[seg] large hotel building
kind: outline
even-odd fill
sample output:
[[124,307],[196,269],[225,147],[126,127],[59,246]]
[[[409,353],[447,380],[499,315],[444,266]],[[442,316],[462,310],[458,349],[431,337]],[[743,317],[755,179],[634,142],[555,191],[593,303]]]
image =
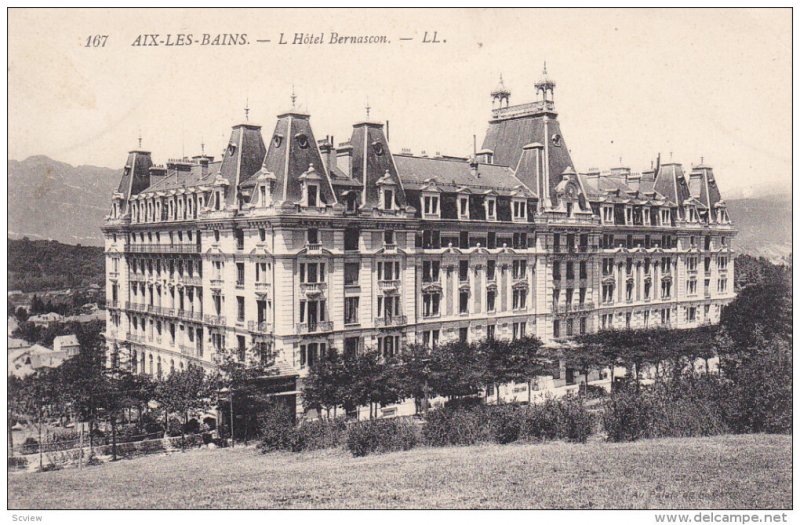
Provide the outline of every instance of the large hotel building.
[[309,114],[293,109],[279,115],[270,133],[247,121],[233,127],[221,160],[205,155],[154,164],[149,151],[131,150],[104,229],[108,315],[107,338],[111,354],[138,372],[158,376],[194,364],[211,367],[220,348],[238,350],[242,356],[259,348],[275,351],[282,374],[302,376],[329,347],[348,354],[372,347],[388,356],[407,343],[537,336],[545,342],[606,328],[660,326],[689,327],[718,321],[722,307],[734,298],[732,239],[735,235],[711,167],[701,164],[688,169],[675,162],[658,162],[652,169],[636,173],[625,167],[577,173],[560,127],[553,99],[555,83],[545,75],[535,86],[535,101],[510,106],[510,92],[501,84],[491,93],[493,108],[483,146],[470,157],[432,156],[392,151],[382,122],[355,122],[349,141],[338,144],[315,138]]

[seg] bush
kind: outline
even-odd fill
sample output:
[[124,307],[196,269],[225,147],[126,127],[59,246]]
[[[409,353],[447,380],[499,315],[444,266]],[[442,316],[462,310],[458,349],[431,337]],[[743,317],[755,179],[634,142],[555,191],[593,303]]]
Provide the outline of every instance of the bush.
[[15,456],[16,457],[8,457],[8,469],[23,469],[27,468],[28,463],[27,458]]
[[261,441],[258,446],[262,453],[280,450],[295,450],[298,446],[297,441],[298,437],[294,427],[293,417],[286,406],[276,403],[270,403],[265,407],[261,417],[260,434],[261,432]]
[[37,440],[32,437],[27,437],[23,443],[22,446],[23,453],[29,454],[38,452],[39,448],[39,444]]
[[486,409],[482,407],[478,407],[471,409],[465,409],[461,408],[453,409],[444,408],[428,412],[425,416],[425,425],[423,429],[424,442],[431,446],[469,445],[492,440],[492,431],[490,425],[490,420]]
[[322,449],[335,448],[340,446],[345,442],[347,426],[344,418],[337,418],[333,419],[320,419],[303,422],[295,428],[294,451],[317,450]]
[[724,433],[729,429],[723,408],[723,386],[718,378],[685,376],[676,378],[668,383],[658,383],[637,388],[633,385],[626,386],[615,391],[604,404],[603,425],[610,441],[632,441],[644,438],[706,436]]
[[418,440],[414,422],[406,418],[392,418],[390,419],[379,419],[353,423],[348,427],[346,443],[348,450],[356,457],[361,457],[373,453],[380,453],[404,450],[409,450],[415,446]]

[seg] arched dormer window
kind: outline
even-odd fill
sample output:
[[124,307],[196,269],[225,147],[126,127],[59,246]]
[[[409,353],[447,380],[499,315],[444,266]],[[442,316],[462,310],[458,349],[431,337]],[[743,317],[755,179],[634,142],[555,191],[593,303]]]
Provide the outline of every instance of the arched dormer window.
[[376,183],[379,189],[379,197],[378,208],[384,210],[391,210],[395,209],[395,194],[396,186],[387,169],[385,173]]

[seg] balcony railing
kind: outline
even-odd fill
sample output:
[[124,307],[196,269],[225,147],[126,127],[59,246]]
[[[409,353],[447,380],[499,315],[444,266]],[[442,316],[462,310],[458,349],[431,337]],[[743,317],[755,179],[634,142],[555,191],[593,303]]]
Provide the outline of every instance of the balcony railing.
[[127,333],[126,339],[132,342],[136,342],[143,343],[145,342],[145,337],[142,335],[133,333],[129,333],[128,335]]
[[397,315],[399,316],[383,317],[379,317],[375,318],[374,322],[376,327],[380,327],[401,326],[407,324],[407,316],[403,315]]
[[380,290],[386,291],[397,290],[400,286],[400,280],[378,280],[378,286]]
[[261,282],[255,282],[254,285],[255,291],[258,293],[265,293],[270,291],[271,287],[271,283]]
[[223,286],[224,280],[221,278],[214,278],[210,280],[210,284],[212,287],[219,288]]
[[315,333],[324,332],[328,332],[332,331],[333,327],[333,323],[329,321],[322,322],[300,323],[296,324],[296,333],[299,334]]
[[315,283],[301,283],[300,288],[301,292],[305,294],[319,294],[325,291],[327,285],[323,282],[317,282]]
[[211,325],[218,326],[225,326],[226,320],[224,316],[206,314],[204,317],[204,322]]
[[258,321],[248,321],[248,330],[252,332],[258,332],[267,333],[272,331],[270,323],[266,321],[256,322]]
[[197,254],[201,252],[201,247],[195,244],[130,244],[126,246],[126,252],[131,253],[170,253],[193,254]]

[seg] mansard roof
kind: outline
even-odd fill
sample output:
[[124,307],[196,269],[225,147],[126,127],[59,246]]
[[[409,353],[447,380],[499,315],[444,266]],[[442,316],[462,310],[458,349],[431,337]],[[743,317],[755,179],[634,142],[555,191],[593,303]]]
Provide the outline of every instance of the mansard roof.
[[141,193],[152,193],[165,191],[202,185],[207,183],[210,184],[214,181],[216,175],[219,171],[222,161],[210,162],[207,167],[198,164],[192,164],[189,170],[179,170],[172,166],[168,167],[166,176],[160,180],[152,184],[145,190]]
[[395,155],[394,159],[405,189],[418,190],[426,186],[428,179],[432,179],[441,191],[450,192],[455,192],[462,188],[468,188],[474,193],[483,193],[494,191],[502,195],[510,195],[516,187],[522,186],[534,196],[533,192],[518,179],[514,175],[513,170],[506,166],[479,163],[475,172],[471,169],[470,162],[464,159],[425,157],[402,155]]

